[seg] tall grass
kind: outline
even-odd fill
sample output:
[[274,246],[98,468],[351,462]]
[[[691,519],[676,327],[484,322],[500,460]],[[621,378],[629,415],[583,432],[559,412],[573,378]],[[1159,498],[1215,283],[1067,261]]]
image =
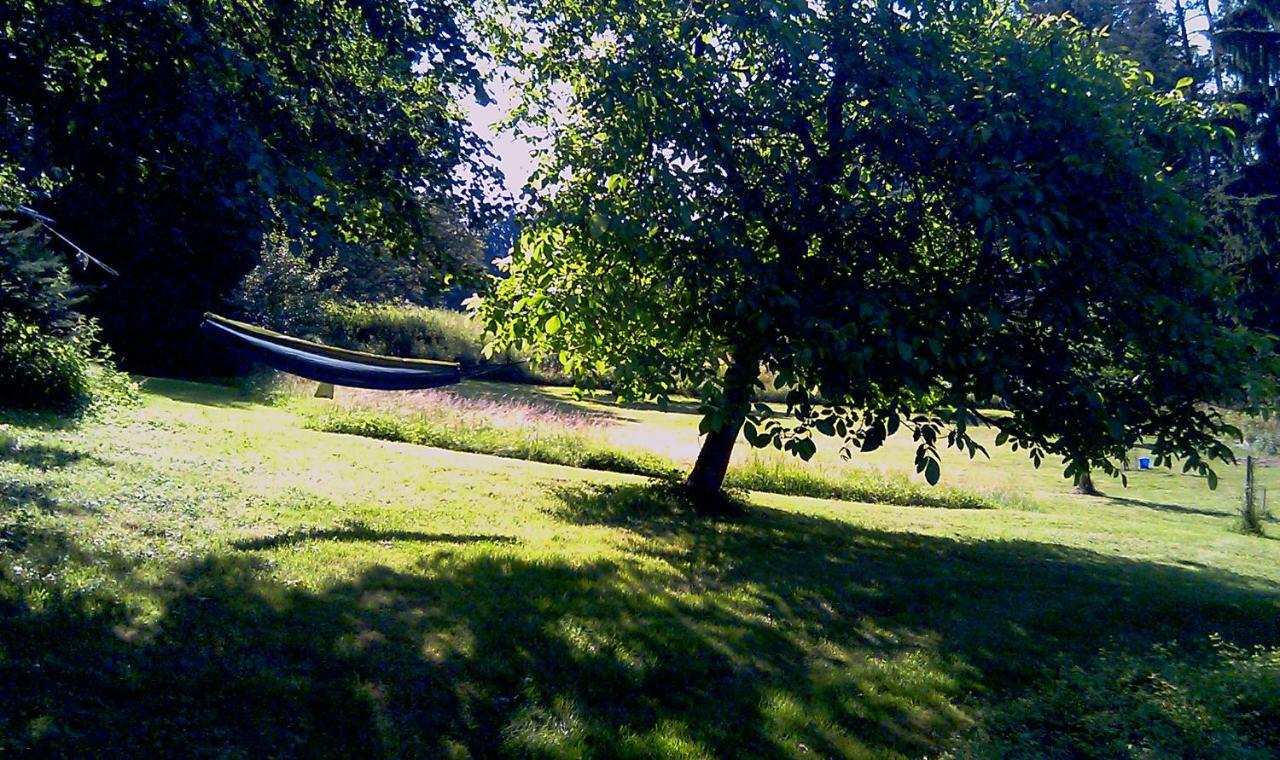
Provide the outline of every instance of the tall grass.
[[651,454],[624,451],[593,440],[569,428],[540,425],[502,425],[480,420],[469,414],[426,414],[409,416],[364,409],[331,410],[307,416],[306,427],[321,431],[357,435],[373,438],[566,466],[649,476],[670,479],[678,474],[671,462]]
[[490,375],[489,379],[563,386],[570,381],[558,367],[528,362],[528,356],[513,351],[488,359],[483,356],[485,341],[483,328],[463,313],[445,309],[436,309],[404,304],[367,304],[347,302],[330,302],[323,306],[323,332],[326,341],[338,346],[401,357],[463,362],[470,364],[489,362],[514,364]]
[[887,473],[876,470],[859,470],[843,469],[838,472],[823,471],[812,464],[792,459],[751,457],[745,464],[732,467],[726,476],[726,485],[733,488],[848,501],[955,509],[981,509],[1003,506],[1026,507],[1025,503],[1014,495],[1002,493],[981,494],[942,486],[931,487],[914,482],[903,473]]
[[[439,403],[415,399],[414,408],[430,410],[407,415],[378,408],[341,408],[304,412],[304,424],[311,429],[568,466],[677,480],[683,470],[673,461],[653,454],[611,446],[590,433],[602,423],[581,414],[569,414],[518,402],[466,399],[439,392]],[[726,488],[889,505],[959,509],[979,509],[1026,506],[1026,502],[1003,493],[979,494],[943,487],[931,487],[910,481],[905,475],[866,471],[845,470],[835,473],[816,469],[813,465],[790,459],[751,458],[747,463],[731,467],[726,478]]]

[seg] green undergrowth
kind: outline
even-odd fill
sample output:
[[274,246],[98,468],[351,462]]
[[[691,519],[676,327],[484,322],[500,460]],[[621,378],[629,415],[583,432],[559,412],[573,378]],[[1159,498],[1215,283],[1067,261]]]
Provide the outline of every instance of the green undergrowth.
[[[653,454],[613,447],[581,432],[553,425],[531,426],[501,426],[440,407],[431,414],[410,415],[351,408],[304,413],[304,424],[310,429],[567,466],[676,480],[683,472],[673,461]],[[913,483],[905,475],[855,470],[834,473],[807,468],[803,463],[780,459],[764,460],[753,458],[747,463],[730,467],[724,484],[729,489],[891,505],[956,509],[1026,508],[1025,500],[1003,493],[983,494]]]
[[555,363],[532,361],[528,355],[509,350],[495,357],[485,356],[486,337],[481,324],[468,318],[467,314],[451,310],[392,303],[329,302],[323,305],[320,316],[324,341],[343,347],[400,357],[462,362],[466,364],[490,363],[504,365],[491,374],[491,378],[511,382],[567,386],[569,379]]

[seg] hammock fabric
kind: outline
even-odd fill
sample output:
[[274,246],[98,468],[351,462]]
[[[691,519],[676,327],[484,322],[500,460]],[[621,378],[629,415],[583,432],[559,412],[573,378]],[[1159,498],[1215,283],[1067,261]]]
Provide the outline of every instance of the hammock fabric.
[[384,390],[408,390],[434,388],[458,383],[467,377],[494,371],[498,366],[471,368],[466,371],[457,363],[412,359],[403,359],[332,347],[296,338],[206,312],[201,328],[205,334],[238,353],[279,370],[322,383],[351,387]]

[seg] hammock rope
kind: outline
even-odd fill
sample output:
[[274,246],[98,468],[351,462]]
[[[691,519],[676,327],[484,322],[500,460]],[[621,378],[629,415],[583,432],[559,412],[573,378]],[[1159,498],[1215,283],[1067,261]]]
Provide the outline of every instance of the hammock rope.
[[319,382],[348,387],[382,390],[412,390],[433,388],[456,384],[467,378],[490,373],[520,362],[463,368],[459,363],[417,359],[404,359],[322,345],[206,312],[201,328],[206,335],[235,352],[278,370]]

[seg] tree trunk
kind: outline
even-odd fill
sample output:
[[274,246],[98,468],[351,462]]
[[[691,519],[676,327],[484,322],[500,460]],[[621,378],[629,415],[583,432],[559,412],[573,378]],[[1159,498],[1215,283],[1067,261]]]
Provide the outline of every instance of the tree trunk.
[[759,374],[759,358],[755,351],[740,348],[735,354],[726,373],[721,424],[706,435],[694,466],[685,482],[686,486],[692,490],[708,494],[717,494],[721,491],[734,446],[750,407],[752,391]]
[[1084,495],[1097,496],[1102,495],[1095,487],[1092,480],[1090,472],[1086,471],[1080,476],[1080,480],[1073,489],[1075,493]]
[[1221,98],[1224,93],[1224,86],[1219,48],[1216,38],[1216,29],[1214,16],[1209,0],[1203,0],[1203,10],[1206,18],[1207,32],[1210,43],[1210,53],[1216,88],[1215,96]]
[[1186,65],[1188,74],[1194,69],[1194,58],[1187,28],[1186,11],[1181,0],[1175,0],[1174,7],[1175,19],[1178,27],[1183,56],[1183,63]]

